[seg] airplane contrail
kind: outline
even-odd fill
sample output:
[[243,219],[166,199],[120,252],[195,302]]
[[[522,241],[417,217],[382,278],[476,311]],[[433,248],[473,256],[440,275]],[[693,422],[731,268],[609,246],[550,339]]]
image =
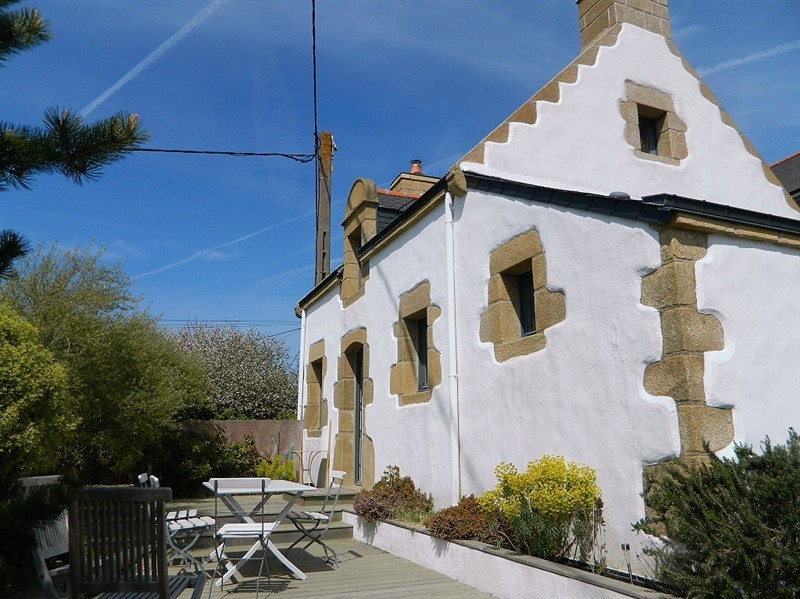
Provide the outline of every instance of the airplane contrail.
[[193,254],[183,259],[171,263],[157,269],[145,272],[131,277],[134,280],[136,280],[172,269],[199,258],[206,256],[218,249],[231,246],[266,232],[305,218],[315,213],[311,210],[292,218],[271,225],[230,241],[199,250]]
[[708,76],[737,67],[741,65],[751,63],[782,54],[793,50],[800,49],[800,39],[791,42],[779,45],[768,49],[750,54],[743,57],[727,60],[710,67],[701,67],[697,69],[698,73],[702,76]]
[[160,45],[115,83],[81,110],[80,115],[85,117],[106,100],[161,57],[192,30],[209,17],[221,5],[224,0],[213,0],[167,40]]

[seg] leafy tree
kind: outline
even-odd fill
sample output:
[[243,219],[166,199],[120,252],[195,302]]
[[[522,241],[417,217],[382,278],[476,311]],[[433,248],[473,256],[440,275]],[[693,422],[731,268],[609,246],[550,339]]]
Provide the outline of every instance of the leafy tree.
[[243,332],[231,327],[218,327],[195,323],[181,330],[176,337],[185,351],[197,357],[205,367],[209,385],[207,399],[212,417],[236,419],[293,419],[295,415],[297,392],[296,376],[284,342],[252,330]]
[[[68,393],[66,373],[63,367],[56,362],[53,355],[41,344],[36,327],[23,321],[8,305],[0,303],[0,481],[13,481],[18,477],[44,472],[57,465],[65,443],[77,424],[71,399]],[[0,488],[0,499],[10,491],[6,488]]]
[[88,249],[62,250],[55,246],[46,251],[42,248],[23,261],[19,276],[6,282],[0,293],[22,316],[38,328],[43,343],[67,370],[69,390],[76,404],[76,413],[80,418],[72,454],[63,457],[81,472],[84,480],[117,479],[141,460],[144,448],[157,443],[165,425],[178,410],[204,394],[202,371],[178,346],[172,337],[159,329],[155,318],[139,306],[139,299],[132,294],[130,281],[118,264],[101,264],[102,250]]
[[707,462],[699,464],[678,459],[659,467],[646,481],[646,502],[651,511],[650,517],[635,524],[635,529],[658,537],[660,544],[651,550],[661,565],[659,576],[683,596],[700,599],[723,598],[795,598],[800,596],[800,436],[790,429],[787,444],[773,446],[768,438],[763,442],[760,456],[750,446],[735,446],[735,459],[719,458],[712,452],[707,452]]

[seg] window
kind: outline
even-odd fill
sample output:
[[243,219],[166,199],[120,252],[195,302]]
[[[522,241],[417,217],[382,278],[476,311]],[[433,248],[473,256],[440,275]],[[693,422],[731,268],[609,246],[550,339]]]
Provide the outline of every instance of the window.
[[517,292],[516,296],[515,309],[520,322],[520,330],[521,336],[525,336],[533,334],[536,330],[535,323],[534,295],[533,286],[533,274],[531,270],[515,276],[516,282]]
[[566,319],[566,301],[563,291],[548,289],[545,254],[537,230],[530,230],[511,239],[494,250],[489,256],[489,275],[487,293],[488,305],[481,315],[479,336],[481,341],[493,343],[495,359],[500,362],[541,351],[546,347],[545,330]]
[[685,134],[687,130],[686,125],[677,115],[672,97],[664,92],[626,80],[626,98],[620,102],[620,113],[625,123],[624,135],[627,142],[632,148],[635,156],[647,160],[673,165],[679,165],[680,161],[688,156]]
[[327,364],[325,356],[324,341],[321,340],[309,346],[308,355],[308,362],[306,368],[306,404],[304,414],[304,427],[307,431],[309,437],[320,437],[322,428],[328,425],[327,403],[323,394],[323,385]]
[[441,384],[441,362],[440,355],[433,343],[433,332],[436,321],[441,314],[441,310],[431,302],[429,282],[424,281],[399,297],[398,318],[393,327],[393,333],[397,340],[397,361],[390,369],[390,393],[398,396],[399,406],[430,401],[434,388]]
[[657,119],[645,116],[640,111],[638,119],[640,135],[641,151],[648,154],[655,155],[659,155],[658,145],[660,130]]
[[428,388],[428,368],[427,355],[428,351],[427,334],[427,322],[424,316],[414,319],[409,319],[409,330],[412,334],[412,340],[414,347],[416,356],[417,390],[423,390]]
[[313,374],[313,378],[309,381],[313,386],[313,393],[319,408],[317,426],[314,428],[321,429],[326,424],[323,420],[323,415],[321,407],[323,394],[323,369],[322,360],[317,360],[311,364]]

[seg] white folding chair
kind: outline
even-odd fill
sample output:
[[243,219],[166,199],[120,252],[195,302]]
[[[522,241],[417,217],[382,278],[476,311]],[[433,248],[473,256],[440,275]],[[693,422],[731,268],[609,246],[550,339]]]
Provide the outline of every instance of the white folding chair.
[[[198,515],[197,509],[187,510],[171,511],[166,514],[166,518],[168,553],[168,564],[178,561],[184,567],[191,566],[198,573],[206,573],[202,562],[190,554],[189,550],[193,548],[203,534],[213,529],[215,525],[215,519],[209,516]],[[160,482],[157,476],[141,473],[137,478],[140,486],[156,488],[160,487]]]
[[[325,561],[335,567],[338,565],[338,559],[334,549],[322,541],[322,537],[326,534],[332,523],[346,473],[342,471],[332,471],[325,499],[319,512],[309,511],[292,511],[287,516],[302,535],[287,548],[287,552],[307,537],[309,541],[303,546],[304,550],[313,543],[319,544],[325,552]],[[332,558],[328,555],[330,551]]]
[[[257,508],[257,512],[251,514],[250,521],[244,522],[227,523],[218,528],[215,533],[216,553],[217,566],[212,576],[212,586],[216,577],[221,570],[226,570],[217,585],[222,587],[225,581],[237,574],[241,574],[239,567],[252,558],[258,550],[262,551],[256,588],[256,599],[260,591],[260,583],[264,567],[266,567],[269,582],[270,576],[267,560],[269,539],[276,526],[275,522],[266,522],[264,507],[269,496],[267,490],[270,478],[260,478],[260,501]],[[228,543],[248,539],[255,541],[250,549],[241,557],[237,559],[231,557],[227,551]],[[225,494],[225,479],[212,479],[214,487],[215,503],[215,519],[218,519],[218,505],[221,500],[221,493]]]

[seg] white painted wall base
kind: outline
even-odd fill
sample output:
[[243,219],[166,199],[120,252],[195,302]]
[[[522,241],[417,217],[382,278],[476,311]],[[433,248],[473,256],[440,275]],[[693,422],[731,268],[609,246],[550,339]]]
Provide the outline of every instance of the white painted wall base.
[[343,512],[342,519],[352,525],[354,539],[378,548],[503,599],[622,599],[631,597],[638,599],[667,599],[671,596],[559,564],[527,556],[514,556],[513,560],[502,554],[507,552],[475,542],[448,542],[433,538],[427,532],[385,521],[369,522],[353,513]]

